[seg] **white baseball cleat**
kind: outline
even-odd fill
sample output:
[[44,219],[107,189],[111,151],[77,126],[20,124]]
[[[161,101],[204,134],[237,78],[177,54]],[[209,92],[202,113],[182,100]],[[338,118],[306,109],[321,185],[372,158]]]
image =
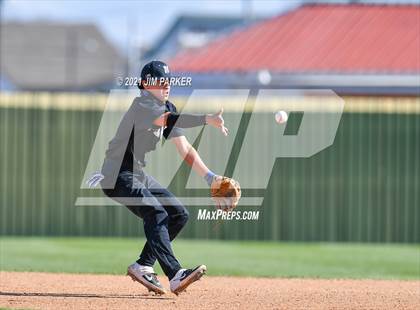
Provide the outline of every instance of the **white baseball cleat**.
[[176,274],[170,281],[170,289],[173,293],[177,295],[185,290],[189,285],[198,280],[204,275],[207,269],[206,265],[201,265],[193,269],[180,269]]
[[163,287],[160,283],[152,267],[146,266],[142,266],[136,262],[128,267],[127,271],[127,275],[131,277],[133,281],[136,281],[140,283],[145,286],[148,290],[160,295],[167,293]]

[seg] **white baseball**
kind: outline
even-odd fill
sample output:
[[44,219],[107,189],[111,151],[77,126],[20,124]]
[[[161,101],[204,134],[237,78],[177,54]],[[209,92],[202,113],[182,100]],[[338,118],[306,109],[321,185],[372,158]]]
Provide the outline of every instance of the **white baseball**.
[[275,113],[275,118],[276,122],[280,124],[285,123],[288,119],[288,114],[284,111],[279,111]]

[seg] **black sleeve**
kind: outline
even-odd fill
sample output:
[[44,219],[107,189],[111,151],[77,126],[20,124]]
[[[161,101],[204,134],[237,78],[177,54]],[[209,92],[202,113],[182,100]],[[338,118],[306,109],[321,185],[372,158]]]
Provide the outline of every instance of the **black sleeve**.
[[168,127],[175,127],[186,128],[191,128],[205,125],[206,123],[206,115],[188,114],[186,113],[180,114],[172,112],[168,115],[167,121],[167,123],[166,121]]
[[176,127],[172,127],[172,129],[170,129],[167,127],[166,127],[163,132],[163,135],[165,139],[170,139],[175,137],[184,136],[185,136],[185,131],[181,128]]
[[[173,124],[170,127],[167,123],[167,126],[164,131],[163,134],[164,138],[166,139],[170,139],[175,137],[184,136],[185,136],[185,133],[183,129],[178,127]],[[177,109],[175,105],[168,101],[167,100],[166,107],[166,112],[177,113]]]

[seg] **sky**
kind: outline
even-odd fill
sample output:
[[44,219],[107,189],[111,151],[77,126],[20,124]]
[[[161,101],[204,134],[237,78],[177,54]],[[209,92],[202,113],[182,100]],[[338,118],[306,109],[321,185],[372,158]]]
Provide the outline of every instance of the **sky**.
[[[1,21],[8,21],[12,20],[27,21],[41,20],[76,23],[95,23],[105,36],[109,40],[121,51],[127,51],[131,46],[142,47],[150,47],[167,31],[179,15],[185,14],[197,16],[202,15],[229,16],[244,16],[244,12],[252,12],[253,17],[264,18],[271,17],[298,6],[305,2],[315,2],[308,0],[173,0],[157,0],[151,1],[139,0],[13,0],[0,0],[1,5]],[[420,3],[420,0],[358,0],[359,2],[382,3]],[[325,2],[349,2],[349,0],[321,0]]]
[[18,20],[23,21],[43,20],[65,22],[83,22],[96,24],[106,37],[122,51],[133,45],[142,46],[150,46],[160,38],[180,14],[199,15],[232,16],[240,16],[247,12],[251,11],[254,17],[268,17],[277,15],[284,11],[301,4],[301,0],[259,0],[242,1],[238,0],[212,1],[205,0],[201,1],[188,0],[176,1],[144,1],[126,0],[120,1],[86,0],[82,1],[74,0],[64,0],[60,1],[54,0],[5,0],[1,7],[2,21]]

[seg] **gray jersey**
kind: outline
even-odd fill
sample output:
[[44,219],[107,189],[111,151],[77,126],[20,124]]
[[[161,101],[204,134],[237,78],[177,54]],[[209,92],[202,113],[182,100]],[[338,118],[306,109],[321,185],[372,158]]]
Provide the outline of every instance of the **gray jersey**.
[[142,91],[140,97],[136,97],[133,102],[128,111],[125,113],[114,137],[110,142],[102,168],[102,172],[106,179],[115,180],[119,172],[124,171],[133,171],[140,169],[146,165],[145,154],[156,149],[156,144],[163,138],[168,139],[184,135],[183,129],[177,127],[169,128],[160,127],[153,124],[154,120],[165,112],[177,112],[175,107],[171,102],[167,101],[163,104],[146,91]]

